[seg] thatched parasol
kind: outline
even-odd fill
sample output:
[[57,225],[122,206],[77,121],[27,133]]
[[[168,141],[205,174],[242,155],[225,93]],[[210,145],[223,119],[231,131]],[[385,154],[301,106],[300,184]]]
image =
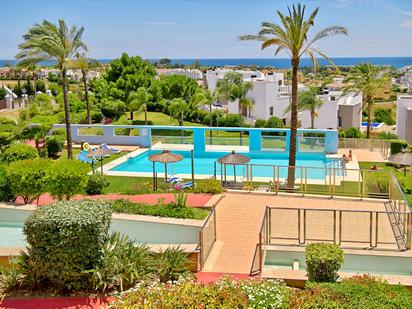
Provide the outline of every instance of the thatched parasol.
[[161,153],[153,154],[148,157],[149,160],[153,162],[153,174],[155,178],[155,162],[163,163],[165,166],[165,181],[167,181],[167,164],[169,163],[173,163],[181,161],[184,157],[182,155],[176,154],[173,153],[168,150],[165,150]]
[[109,149],[105,149],[99,148],[95,150],[90,152],[86,155],[86,157],[99,159],[101,163],[101,173],[103,176],[103,157],[109,156],[115,153],[111,150]]
[[218,159],[218,162],[223,165],[233,165],[234,167],[234,181],[236,184],[236,165],[243,165],[247,164],[250,160],[250,158],[244,155],[238,154],[235,153],[235,151],[231,151],[233,152],[229,154],[222,157]]

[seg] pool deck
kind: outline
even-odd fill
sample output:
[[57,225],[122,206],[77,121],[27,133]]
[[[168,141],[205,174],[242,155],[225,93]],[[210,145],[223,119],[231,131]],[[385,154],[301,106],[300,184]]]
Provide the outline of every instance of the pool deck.
[[[271,195],[267,194],[231,193],[226,193],[216,208],[216,231],[217,239],[204,265],[203,272],[249,274],[253,262],[256,246],[259,242],[259,233],[265,212],[266,206],[285,208],[316,208],[325,209],[366,210],[385,211],[385,200],[346,198],[330,198],[318,196],[304,197],[287,194]],[[276,226],[275,231],[287,236],[292,232],[296,232],[296,227],[290,214],[287,210],[278,209],[272,219],[272,226]],[[330,237],[330,227],[333,219],[326,215],[307,216],[307,224],[312,226],[311,233],[320,238]],[[367,232],[362,220],[353,216],[348,216],[345,221],[345,230],[348,238],[358,239],[363,238]],[[380,236],[382,240],[395,241],[394,234],[388,219],[383,221],[380,227]],[[407,255],[412,257],[411,251],[399,252],[394,249],[393,251],[376,251],[372,254],[388,254],[392,256]],[[357,250],[371,255],[372,250]]]

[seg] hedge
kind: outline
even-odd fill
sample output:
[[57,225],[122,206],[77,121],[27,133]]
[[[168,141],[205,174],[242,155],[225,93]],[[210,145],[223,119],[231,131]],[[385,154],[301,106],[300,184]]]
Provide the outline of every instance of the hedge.
[[2,164],[0,164],[0,202],[9,202],[13,200],[14,198],[14,196],[12,192],[8,181],[6,177],[6,166]]
[[391,143],[391,153],[392,155],[395,154],[402,152],[403,150],[408,148],[408,142],[404,140],[392,140]]
[[107,238],[111,220],[111,211],[108,202],[100,201],[81,200],[83,201],[69,201],[59,202],[38,208],[29,216],[24,225],[24,231],[29,245],[30,263],[38,277],[37,281],[49,282],[51,286],[64,290],[77,290],[89,285],[86,281],[88,271],[92,269],[99,263],[104,242]]
[[338,245],[330,243],[313,243],[306,246],[305,252],[307,268],[308,278],[309,281],[320,282],[335,282],[338,278],[337,272],[341,267],[343,263],[344,259],[343,251]]
[[34,159],[39,157],[38,153],[36,149],[28,145],[24,144],[14,144],[16,145],[12,145],[3,152],[1,159],[3,163],[9,164],[16,161],[30,159]]

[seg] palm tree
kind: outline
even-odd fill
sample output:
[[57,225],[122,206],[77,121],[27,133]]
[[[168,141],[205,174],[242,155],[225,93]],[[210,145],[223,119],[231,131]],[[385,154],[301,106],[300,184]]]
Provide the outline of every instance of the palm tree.
[[85,53],[77,53],[76,55],[76,59],[72,64],[73,68],[81,70],[82,74],[82,80],[84,89],[86,105],[87,120],[88,124],[92,124],[91,113],[90,108],[90,104],[88,92],[87,73],[89,69],[89,58],[88,60]]
[[77,29],[74,25],[69,29],[64,20],[59,20],[57,25],[45,20],[40,24],[36,24],[29,29],[27,33],[23,36],[24,42],[19,45],[20,52],[16,56],[19,65],[26,66],[49,60],[54,60],[61,73],[62,79],[65,119],[66,125],[68,156],[71,160],[73,156],[72,147],[71,123],[70,120],[70,108],[67,96],[68,89],[67,78],[67,70],[71,61],[75,56],[79,52],[88,50],[85,44],[82,40],[82,35],[84,31],[83,27]]
[[151,98],[151,96],[148,92],[146,88],[142,87],[140,87],[137,91],[129,93],[127,101],[131,117],[131,120],[133,120],[133,112],[135,111],[140,112],[144,111],[145,125],[149,124],[148,123],[147,114],[147,105]]
[[[315,118],[318,117],[317,110],[323,105],[324,101],[320,98],[319,98],[317,94],[318,90],[316,87],[312,87],[308,89],[310,90],[300,92],[298,93],[297,106],[297,110],[300,111],[304,111],[306,110],[310,112],[311,122],[311,129],[314,129],[314,126]],[[285,113],[289,112],[291,108],[290,104],[287,109],[286,108]]]
[[[212,107],[213,105],[216,101],[217,97],[217,93],[216,91],[212,91],[209,89],[199,88],[196,92],[193,97],[193,100],[197,106],[201,105],[205,106],[205,105],[209,106],[209,115],[210,121],[208,126],[213,127],[213,117],[212,112],[213,114]],[[212,143],[212,130],[209,130],[210,134],[210,143]]]
[[315,43],[330,36],[339,34],[348,35],[348,30],[340,26],[329,26],[319,31],[313,38],[309,39],[309,31],[314,25],[319,8],[316,8],[305,20],[305,5],[298,4],[297,6],[293,5],[292,8],[288,7],[288,14],[285,15],[278,10],[277,13],[280,19],[280,24],[269,22],[263,22],[262,27],[257,35],[247,35],[239,36],[240,40],[256,40],[262,42],[261,49],[273,46],[275,47],[275,56],[284,51],[291,58],[292,74],[291,113],[291,119],[289,157],[289,164],[287,184],[290,189],[294,187],[295,176],[296,154],[297,120],[297,103],[298,85],[297,76],[301,58],[304,55],[310,56],[315,70],[318,66],[317,56],[323,57],[328,61],[333,64],[330,58],[320,50],[314,46]]
[[367,105],[367,111],[368,115],[367,120],[367,138],[370,138],[372,110],[373,100],[376,95],[382,92],[382,90],[389,87],[389,78],[387,72],[379,67],[367,63],[363,63],[365,64],[360,64],[353,67],[351,69],[348,76],[345,81],[346,85],[345,90],[354,90],[362,93],[364,100]]
[[172,100],[169,106],[169,112],[171,117],[177,119],[179,124],[179,126],[183,126],[184,114],[187,111],[188,107],[187,103],[181,98],[176,98]]

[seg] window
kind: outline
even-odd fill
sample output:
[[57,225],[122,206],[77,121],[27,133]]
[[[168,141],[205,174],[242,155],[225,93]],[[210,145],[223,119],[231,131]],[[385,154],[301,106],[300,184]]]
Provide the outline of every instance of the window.
[[331,101],[335,101],[336,100],[335,96],[331,96],[330,99]]
[[271,108],[270,106],[269,111],[270,116],[273,116],[274,110],[272,106]]
[[282,86],[282,80],[278,80],[278,86]]

